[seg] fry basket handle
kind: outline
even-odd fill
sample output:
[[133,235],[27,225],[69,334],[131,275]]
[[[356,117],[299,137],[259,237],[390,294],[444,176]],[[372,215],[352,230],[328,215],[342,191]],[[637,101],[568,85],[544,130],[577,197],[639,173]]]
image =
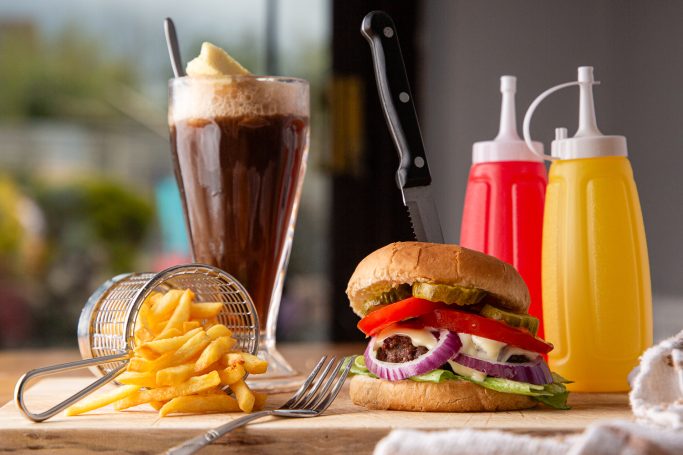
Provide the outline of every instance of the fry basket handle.
[[121,352],[121,353],[98,357],[34,369],[27,372],[17,382],[14,393],[15,402],[20,411],[29,419],[35,422],[41,422],[57,414],[70,405],[93,392],[112,380],[126,368],[126,363],[123,364],[51,408],[41,413],[34,413],[29,410],[24,399],[27,384],[39,377],[101,364],[119,360],[125,360],[130,358],[131,352]]

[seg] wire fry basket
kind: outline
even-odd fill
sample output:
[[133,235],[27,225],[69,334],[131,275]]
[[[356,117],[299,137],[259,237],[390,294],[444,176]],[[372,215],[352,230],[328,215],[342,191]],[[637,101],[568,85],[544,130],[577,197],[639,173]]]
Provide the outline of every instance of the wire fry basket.
[[[22,413],[31,420],[41,422],[55,415],[67,407],[111,381],[126,368],[135,347],[135,336],[136,324],[142,304],[152,292],[166,292],[173,289],[190,289],[195,293],[195,302],[223,302],[223,308],[218,317],[218,322],[227,326],[237,341],[236,348],[252,354],[257,354],[259,342],[259,326],[258,317],[251,298],[246,290],[235,278],[218,268],[201,264],[191,264],[172,267],[158,273],[132,273],[119,275],[102,284],[89,298],[80,315],[77,332],[79,349],[83,360],[35,369],[28,372],[21,377],[15,386],[15,402]],[[99,378],[93,383],[44,412],[36,413],[29,411],[24,399],[27,384],[35,378],[84,367],[88,367]]]

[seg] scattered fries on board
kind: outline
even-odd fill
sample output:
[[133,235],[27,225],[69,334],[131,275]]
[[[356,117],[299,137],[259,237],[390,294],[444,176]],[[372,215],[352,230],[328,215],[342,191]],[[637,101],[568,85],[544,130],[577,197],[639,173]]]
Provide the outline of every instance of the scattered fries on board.
[[[176,413],[198,414],[242,411],[248,413],[262,408],[267,395],[251,391],[244,381],[244,375],[266,373],[267,362],[251,354],[234,350],[236,341],[227,327],[218,323],[217,317],[224,305],[220,302],[194,303],[194,292],[187,290],[171,290],[165,293],[152,293],[142,305],[136,324],[134,353],[125,371],[115,379],[123,386],[85,398],[66,409],[67,416],[78,415],[113,403],[115,410],[122,410],[146,403],[159,412],[160,417]],[[234,397],[222,390],[227,386],[233,391]]]

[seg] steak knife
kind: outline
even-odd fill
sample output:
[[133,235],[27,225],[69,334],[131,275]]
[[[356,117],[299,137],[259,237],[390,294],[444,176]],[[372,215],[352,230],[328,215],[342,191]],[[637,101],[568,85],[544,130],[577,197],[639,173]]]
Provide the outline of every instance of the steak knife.
[[387,124],[400,158],[400,163],[396,175],[397,185],[401,191],[404,204],[408,209],[415,237],[419,241],[438,243],[445,243],[436,206],[431,191],[431,179],[421,133],[400,47],[396,27],[391,17],[382,11],[374,11],[366,15],[362,23],[361,32],[370,44],[378,90]]

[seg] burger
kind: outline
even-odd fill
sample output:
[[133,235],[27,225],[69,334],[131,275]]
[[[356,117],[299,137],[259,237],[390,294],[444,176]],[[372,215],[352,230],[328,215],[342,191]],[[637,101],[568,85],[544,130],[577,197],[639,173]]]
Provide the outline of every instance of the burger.
[[353,403],[372,409],[460,412],[520,410],[536,406],[539,402],[558,409],[567,409],[567,380],[550,371],[543,356],[553,349],[552,345],[536,336],[539,320],[527,314],[530,299],[528,289],[521,277],[512,266],[491,256],[454,245],[417,242],[399,242],[380,248],[362,260],[351,277],[346,292],[353,310],[361,319],[357,327],[370,339],[364,355],[355,358],[351,370],[354,375],[349,386]]

